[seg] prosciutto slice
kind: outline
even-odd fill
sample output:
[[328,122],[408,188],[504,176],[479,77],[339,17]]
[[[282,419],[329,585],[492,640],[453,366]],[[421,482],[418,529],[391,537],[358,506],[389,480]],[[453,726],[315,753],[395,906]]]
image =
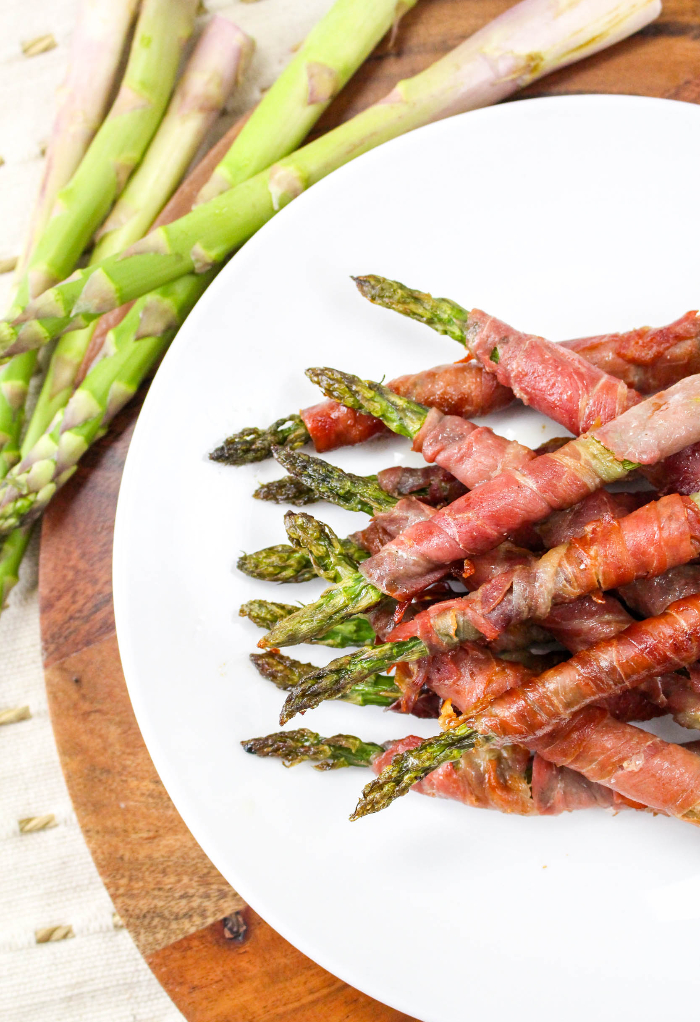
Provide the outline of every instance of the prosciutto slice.
[[[367,579],[384,592],[403,601],[442,576],[447,564],[492,549],[523,525],[544,520],[556,510],[567,509],[618,476],[636,461],[667,457],[690,444],[700,441],[700,416],[697,412],[700,395],[700,375],[691,377],[627,410],[614,421],[577,440],[571,441],[555,453],[538,456],[520,468],[507,470],[445,507],[427,521],[416,523],[362,564],[360,569]],[[610,451],[619,464],[606,460]]]

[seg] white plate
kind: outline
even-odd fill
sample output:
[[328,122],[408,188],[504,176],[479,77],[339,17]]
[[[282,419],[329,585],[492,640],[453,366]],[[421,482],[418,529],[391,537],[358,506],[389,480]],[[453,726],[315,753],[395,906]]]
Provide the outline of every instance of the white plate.
[[[356,987],[426,1022],[462,1022],[480,1012],[520,1021],[652,1019],[686,1009],[698,1014],[697,934],[700,915],[700,834],[689,826],[644,814],[585,811],[557,818],[517,819],[409,795],[385,812],[351,825],[346,819],[367,776],[357,769],[321,774],[304,765],[290,771],[242,753],[239,740],[276,730],[281,696],[247,661],[260,633],[236,611],[245,599],[311,600],[321,585],[270,587],[235,571],[237,554],[284,540],[281,508],[251,500],[255,483],[281,475],[271,463],[234,470],[207,462],[206,453],[226,435],[246,425],[263,424],[320,399],[302,369],[324,363],[378,379],[461,357],[454,342],[362,300],[348,276],[373,271],[487,310],[519,327],[557,339],[671,320],[698,303],[700,107],[632,97],[579,96],[512,103],[442,121],[390,143],[343,168],[296,200],[247,244],[207,292],[165,358],[138,422],[121,488],[115,545],[114,588],[120,649],[133,704],[150,753],[174,803],[214,864],[270,924],[311,958]],[[302,721],[322,733],[350,732],[378,741],[412,732],[429,734],[435,724],[342,704],[325,704]],[[409,459],[406,441],[392,440],[334,453],[331,461],[364,473]],[[492,418],[495,428],[532,445],[562,429],[521,408]],[[359,527],[361,517],[320,504],[316,512],[343,534]],[[331,660],[331,652],[301,646],[301,659]]]

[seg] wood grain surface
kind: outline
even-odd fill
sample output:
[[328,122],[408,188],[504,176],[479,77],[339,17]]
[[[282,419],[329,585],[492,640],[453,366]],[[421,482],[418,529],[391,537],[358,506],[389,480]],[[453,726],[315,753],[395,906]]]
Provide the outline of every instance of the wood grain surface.
[[[111,589],[111,547],[118,486],[139,403],[134,403],[85,457],[77,473],[52,504],[43,522],[40,567],[40,590],[46,683],[59,754],[78,818],[98,868],[120,914],[159,980],[190,1022],[370,1022],[410,1022],[409,1018],[355,991],[304,957],[247,908],[206,858],[182,822],[158,778],[142,740],[127,695],[116,644]],[[700,103],[700,6],[687,0],[667,0],[661,18],[629,41],[534,84],[523,95],[605,92],[653,95]],[[422,0],[403,20],[394,41],[385,40],[325,114],[314,134],[329,130],[390,90],[398,79],[418,72],[510,5],[506,0]],[[242,942],[230,937],[243,918],[248,927]]]

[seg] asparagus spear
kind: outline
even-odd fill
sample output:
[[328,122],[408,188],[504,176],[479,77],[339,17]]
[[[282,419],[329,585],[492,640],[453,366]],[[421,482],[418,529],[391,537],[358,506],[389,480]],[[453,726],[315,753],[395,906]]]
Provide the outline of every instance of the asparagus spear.
[[[324,645],[334,648],[343,648],[349,646],[364,646],[372,643],[376,636],[369,622],[364,617],[354,616],[347,618],[320,635],[308,638],[309,643]],[[268,630],[298,611],[298,606],[263,600],[250,600],[239,608],[239,616],[247,617],[257,626]]]
[[339,539],[330,527],[307,514],[288,511],[284,518],[286,532],[293,546],[306,552],[310,558],[316,572],[320,576],[331,582],[340,582],[344,578],[356,574],[356,564],[345,552]]
[[50,216],[58,193],[71,178],[92,140],[103,118],[118,69],[123,49],[139,0],[82,0],[71,42],[66,78],[58,91],[58,105],[46,154],[44,171],[23,252],[17,265],[17,275],[20,279],[26,269],[30,255]]
[[430,411],[428,407],[403,396],[396,394],[387,387],[379,383],[363,380],[356,376],[327,367],[314,367],[306,370],[307,377],[321,389],[326,396],[334,399],[346,406],[379,418],[392,432],[413,439],[421,429]]
[[295,506],[305,506],[312,503],[316,503],[320,498],[313,489],[292,475],[288,475],[279,479],[258,486],[253,494],[253,498],[274,503],[291,504]]
[[10,317],[19,315],[28,300],[40,294],[71,272],[91,236],[104,219],[131,172],[143,155],[161,119],[173,85],[183,43],[191,32],[196,8],[196,0],[144,0],[139,17],[129,59],[120,90],[108,115],[69,182],[59,193],[54,210],[31,256],[27,273],[20,284]]
[[104,358],[90,371],[65,408],[58,413],[52,425],[8,474],[0,490],[0,534],[5,535],[37,517],[57,490],[74,473],[79,459],[112,418],[130,399],[165,350],[177,329],[214,275],[213,271],[201,278],[187,276],[136,302],[127,316],[112,332],[110,343],[112,354]]
[[228,151],[199,195],[197,203],[205,202],[234,187],[296,149],[331,101],[366,58],[382,37],[417,0],[407,0],[398,5],[393,0],[336,0],[333,6],[311,31],[297,53],[265,95],[234,145]]
[[[205,137],[214,119],[222,108],[234,84],[245,70],[253,45],[252,40],[226,18],[215,16],[207,25],[190,58],[166,112],[141,163],[97,235],[99,240],[91,256],[90,265],[114,253],[141,238],[172,193]],[[83,330],[71,332],[59,340],[46,374],[45,381],[24,440],[23,452],[28,451],[49,426],[56,412],[65,405],[73,390],[76,375],[83,361],[96,324]]]
[[661,0],[577,0],[554,13],[549,0],[523,0],[420,74],[399,83],[382,101],[245,182],[202,205],[172,225],[160,228],[122,254],[83,271],[37,298],[14,323],[0,323],[0,353],[11,354],[39,346],[69,327],[79,329],[97,316],[193,270],[202,271],[225,258],[290,201],[333,170],[383,142],[430,121],[499,100],[544,74],[604,48],[636,31],[659,15]]
[[[263,654],[251,654],[250,659],[261,675],[271,681],[281,690],[286,691],[298,685],[301,680],[316,669],[314,665],[297,661],[277,652],[270,652]],[[401,696],[401,691],[390,676],[374,673],[339,697],[343,700],[359,706],[374,705],[389,707]]]
[[399,313],[410,318],[423,323],[439,333],[448,336],[466,347],[466,330],[469,312],[457,303],[447,298],[436,298],[429,294],[410,288],[398,282],[376,275],[365,275],[352,278],[361,294],[372,303]]
[[312,490],[321,499],[325,499],[347,510],[364,512],[370,515],[393,508],[399,499],[389,494],[379,485],[376,476],[362,477],[342,470],[319,458],[311,456],[299,451],[291,451],[284,447],[272,447],[274,458],[291,474]]
[[[238,569],[251,577],[264,581],[287,582],[304,582],[317,577],[310,558],[306,552],[285,544],[278,544],[250,554],[242,554],[237,563]],[[368,552],[348,538],[339,540],[344,553],[357,564],[369,556]]]
[[429,654],[427,648],[420,638],[414,638],[371,648],[334,660],[331,668],[319,669],[301,679],[299,683],[288,695],[280,715],[280,724],[285,724],[296,714],[318,706],[323,700],[340,698],[357,684],[369,677],[384,671],[399,661],[408,661],[422,658]]
[[278,733],[245,741],[241,743],[246,752],[263,757],[273,757],[281,759],[285,766],[290,767],[304,761],[312,761],[317,769],[323,770],[340,768],[350,766],[368,766],[373,758],[384,751],[383,747],[374,743],[366,743],[354,736],[341,734],[326,738],[306,729],[298,729]]

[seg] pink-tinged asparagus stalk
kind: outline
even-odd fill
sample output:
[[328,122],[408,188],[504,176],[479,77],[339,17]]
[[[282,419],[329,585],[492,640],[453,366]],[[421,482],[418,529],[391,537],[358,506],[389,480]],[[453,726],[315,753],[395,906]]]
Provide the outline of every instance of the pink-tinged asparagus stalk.
[[296,149],[330,103],[384,35],[395,26],[399,18],[415,4],[416,0],[337,0],[313,29],[291,61],[263,98],[233,146],[228,151],[197,198],[197,203],[205,202],[248,179]]
[[210,20],[199,39],[157,132],[142,162],[96,236],[98,240],[91,262],[97,262],[123,249],[146,233],[163,206],[173,193],[235,85],[241,82],[249,65],[255,46],[254,40],[227,18],[217,15]]
[[[100,240],[91,257],[91,264],[118,251],[142,237],[171,196],[233,88],[245,72],[254,46],[252,39],[226,18],[217,16],[208,23],[189,60],[163,119],[144,157],[99,233]],[[95,323],[82,331],[74,331],[60,339],[47,371],[43,387],[23,441],[21,453],[26,454],[49,426],[56,412],[63,408],[73,391],[77,375],[96,327]]]
[[398,84],[382,101],[240,185],[199,206],[181,220],[153,232],[126,252],[89,269],[78,271],[71,280],[50,289],[12,322],[0,323],[0,353],[11,354],[39,346],[65,330],[81,328],[96,317],[190,271],[200,272],[229,255],[292,199],[341,165],[386,141],[412,129],[450,115],[494,103],[548,73],[622,40],[659,16],[661,0],[523,0],[423,72]]
[[47,151],[44,172],[25,245],[17,267],[17,276],[22,277],[35,243],[49,219],[57,194],[72,176],[93,138],[104,116],[126,40],[139,0],[82,0],[69,54],[67,75],[57,93],[58,106]]

